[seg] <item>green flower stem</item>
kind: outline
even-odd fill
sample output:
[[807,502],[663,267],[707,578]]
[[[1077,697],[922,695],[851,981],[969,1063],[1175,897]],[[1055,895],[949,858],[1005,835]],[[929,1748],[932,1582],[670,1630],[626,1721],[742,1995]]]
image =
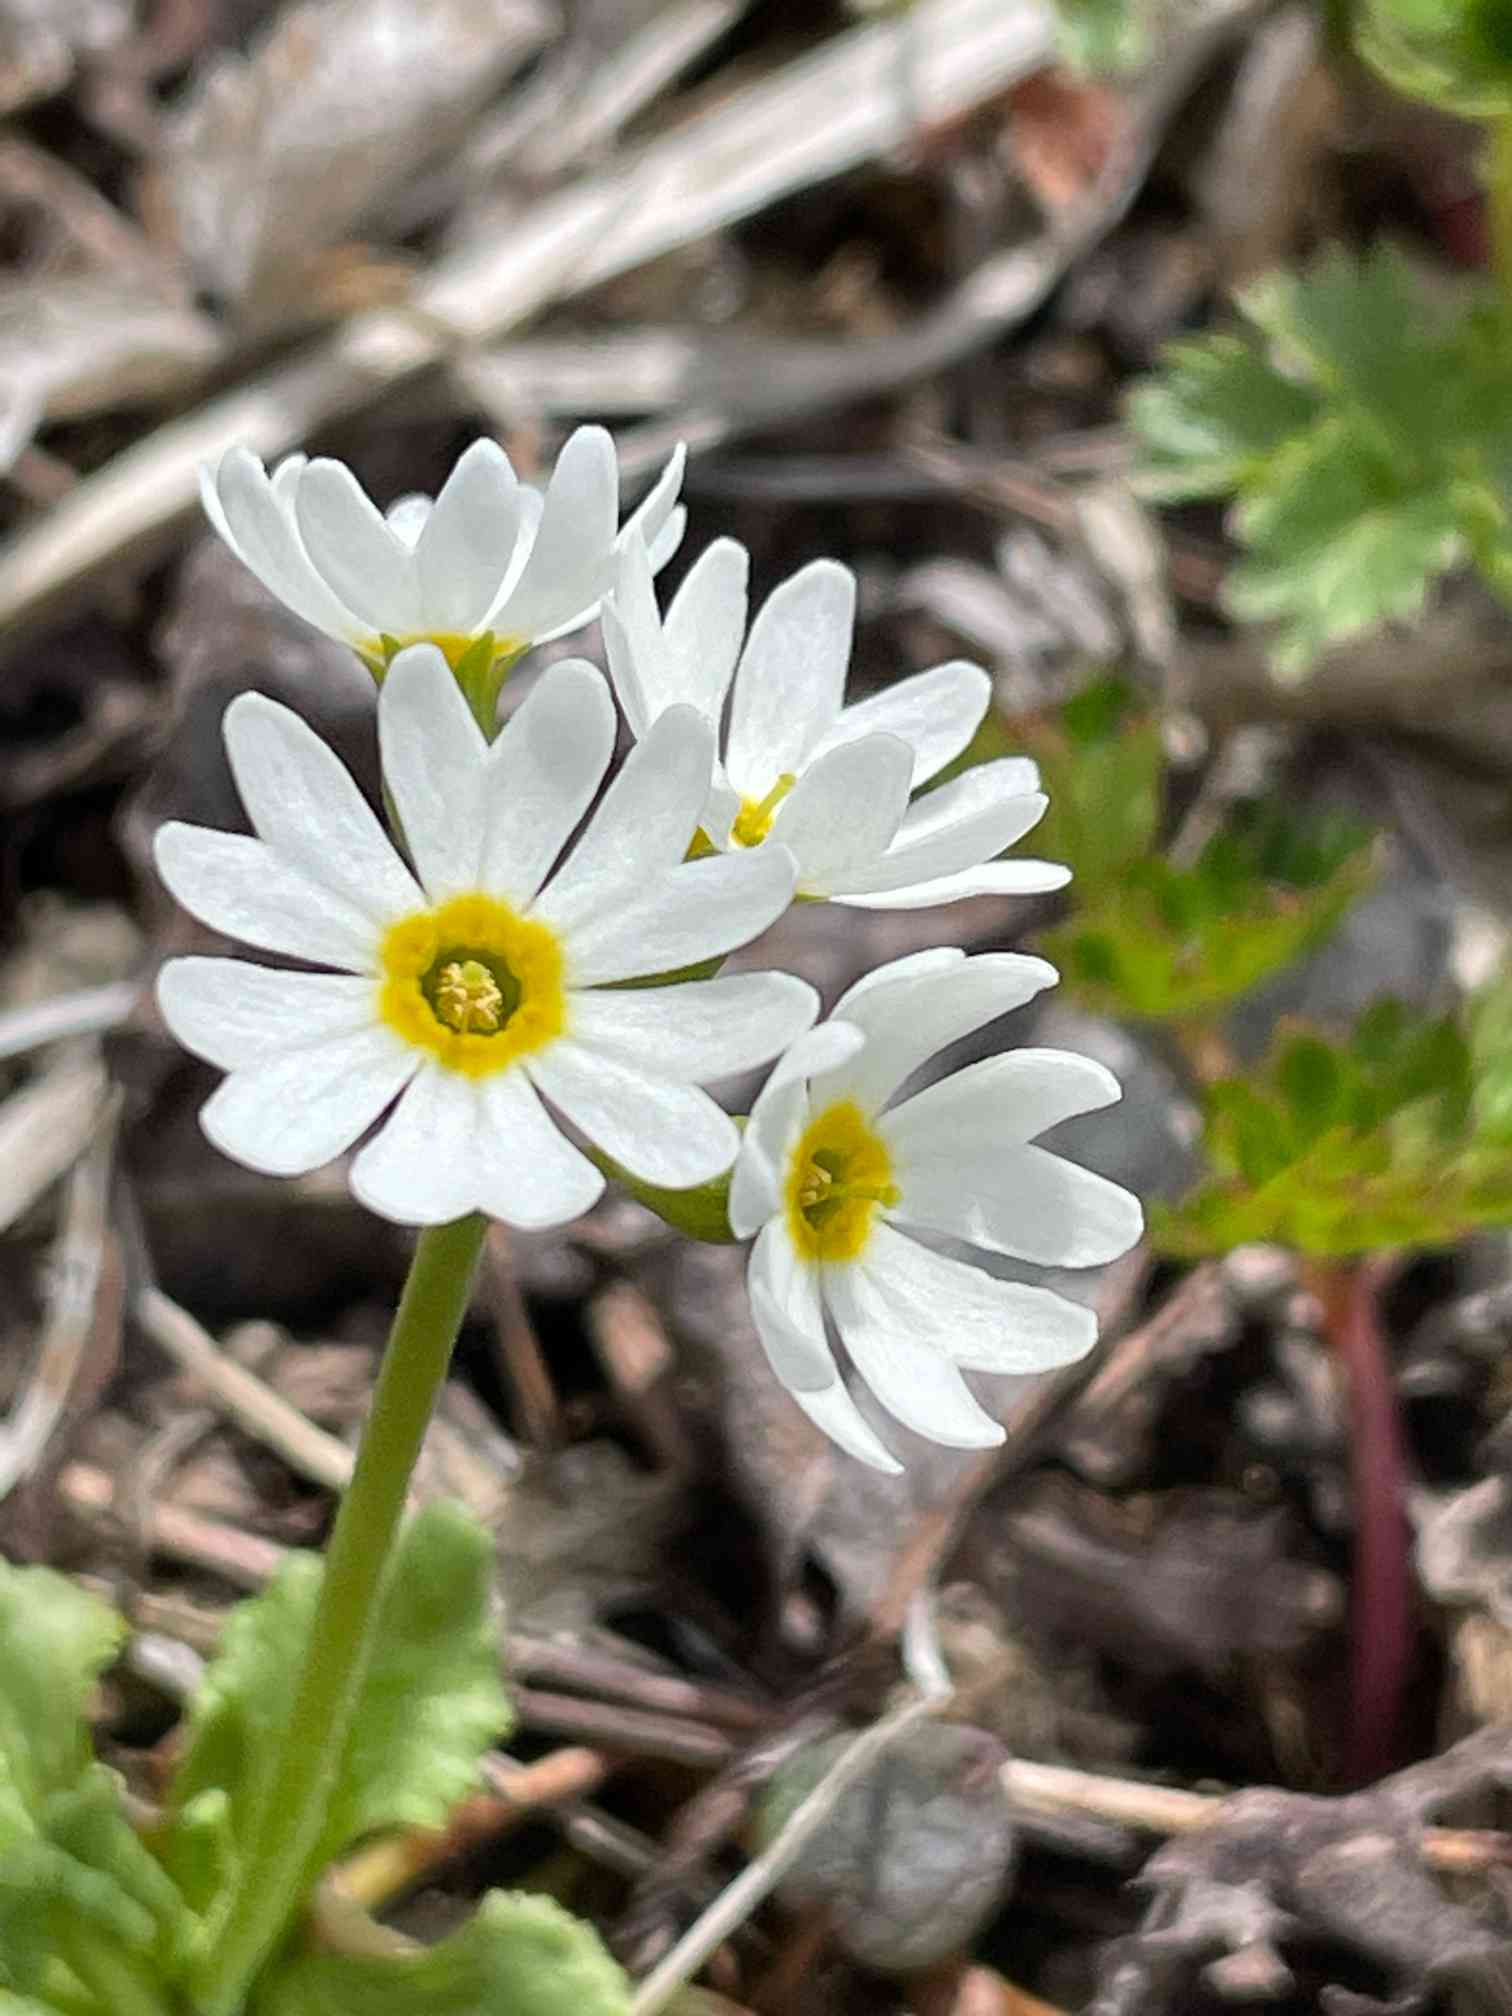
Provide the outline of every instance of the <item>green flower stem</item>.
[[285,1741],[229,1915],[200,1982],[197,2001],[205,2016],[237,2016],[252,1982],[284,1934],[304,1894],[311,1860],[325,1822],[328,1798],[369,1660],[374,1626],[415,1463],[465,1314],[487,1220],[476,1215],[421,1232],[383,1359],[373,1403],[329,1544],[320,1596],[302,1672],[296,1684]]
[[1506,305],[1512,308],[1512,115],[1504,115],[1491,121],[1488,126],[1486,176],[1493,267]]

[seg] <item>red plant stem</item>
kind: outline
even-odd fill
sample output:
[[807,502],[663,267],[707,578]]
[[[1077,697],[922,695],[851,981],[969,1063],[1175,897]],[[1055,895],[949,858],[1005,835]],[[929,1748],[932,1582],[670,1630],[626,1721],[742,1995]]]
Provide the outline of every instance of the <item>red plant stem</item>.
[[1350,1416],[1350,1449],[1355,1525],[1351,1612],[1351,1717],[1345,1757],[1351,1783],[1368,1783],[1388,1773],[1401,1762],[1403,1700],[1414,1639],[1406,1512],[1403,1440],[1387,1347],[1377,1317],[1377,1297],[1383,1274],[1382,1262],[1367,1260],[1320,1267],[1315,1282],[1322,1301],[1325,1331],[1346,1377]]

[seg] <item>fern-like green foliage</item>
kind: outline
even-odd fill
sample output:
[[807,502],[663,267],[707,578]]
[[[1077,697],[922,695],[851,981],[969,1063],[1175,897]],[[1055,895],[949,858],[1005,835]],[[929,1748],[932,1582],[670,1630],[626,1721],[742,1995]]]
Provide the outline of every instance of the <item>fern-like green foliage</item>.
[[1186,1258],[1221,1253],[1251,1241],[1277,1242],[1316,1257],[1345,1258],[1383,1249],[1448,1244],[1480,1226],[1512,1224],[1512,995],[1500,988],[1459,1016],[1424,1018],[1389,1000],[1374,1005],[1342,1041],[1296,1026],[1281,1031],[1261,1068],[1209,1087],[1204,1098],[1205,1143],[1213,1176],[1182,1204],[1153,1211],[1150,1233],[1160,1249]]
[[1351,820],[1303,823],[1275,808],[1242,821],[1211,839],[1192,868],[1180,868],[1157,856],[1129,868],[1118,891],[1041,936],[1040,945],[1075,992],[1098,1011],[1151,1022],[1210,1018],[1326,940],[1371,879],[1369,835]]
[[1279,273],[1255,283],[1237,299],[1242,328],[1173,345],[1159,374],[1134,390],[1129,418],[1143,449],[1142,486],[1159,501],[1232,496],[1232,528],[1245,553],[1225,585],[1229,608],[1241,619],[1274,624],[1273,664],[1279,676],[1299,679],[1324,649],[1386,623],[1416,618],[1440,575],[1469,560],[1503,593],[1512,564],[1506,481],[1512,437],[1512,333],[1501,305],[1480,295],[1449,303],[1431,294],[1402,255],[1384,247],[1358,262],[1335,249],[1304,275]]

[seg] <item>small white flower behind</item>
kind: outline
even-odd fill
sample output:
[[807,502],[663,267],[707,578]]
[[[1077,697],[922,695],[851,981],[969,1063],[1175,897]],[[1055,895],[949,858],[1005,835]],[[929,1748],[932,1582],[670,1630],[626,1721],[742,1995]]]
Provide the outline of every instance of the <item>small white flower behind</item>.
[[670,705],[694,705],[717,730],[728,693],[730,726],[702,823],[706,844],[719,851],[751,850],[769,840],[787,847],[797,860],[800,896],[872,908],[919,908],[978,894],[1036,894],[1064,887],[1070,871],[1044,861],[995,859],[1036,825],[1047,807],[1032,760],[1014,758],[984,762],[910,802],[912,793],[938,775],[970,743],[990,700],[990,680],[981,668],[956,660],[913,676],[856,705],[843,704],[855,614],[855,580],[848,569],[828,559],[809,564],[773,591],[747,630],[747,556],[732,540],[717,541],[699,558],[662,618],[655,599],[652,562],[639,536],[629,536],[620,549],[616,589],[601,613],[611,676],[633,734],[645,735]]
[[591,620],[613,583],[617,545],[633,529],[661,563],[676,549],[685,517],[678,500],[684,458],[679,448],[623,532],[619,524],[619,476],[612,438],[600,427],[581,427],[564,444],[544,493],[519,481],[502,447],[482,438],[465,450],[436,499],[412,493],[381,514],[343,463],[290,455],[269,474],[250,449],[233,447],[214,470],[201,471],[202,501],[212,524],[239,558],[294,612],[380,668],[406,644],[433,641],[453,666],[483,637],[492,637],[494,656],[508,661],[536,642],[568,632]]
[[868,975],[837,1003],[832,1019],[802,1035],[775,1068],[752,1111],[731,1182],[729,1213],[736,1236],[755,1238],[747,1274],[753,1316],[773,1369],[807,1415],[850,1454],[884,1471],[901,1467],[863,1417],[846,1387],[828,1333],[834,1327],[856,1372],[890,1414],[921,1436],[957,1448],[992,1446],[1004,1433],[971,1394],[961,1371],[1036,1372],[1077,1359],[1096,1342],[1094,1314],[1046,1289],[1003,1281],[924,1242],[936,1234],[1021,1260],[1061,1267],[1103,1264],[1131,1248],[1142,1232],[1141,1206],[1127,1190],[1030,1143],[1057,1122],[1116,1102],[1121,1088],[1102,1065],[1068,1052],[1025,1048],[977,1062],[899,1101],[906,1082],[934,1053],[1055,984],[1055,969],[1034,957],[940,949],[903,958]]
[[407,866],[341,762],[297,714],[257,693],[240,696],[226,711],[226,746],[255,837],[169,823],[156,836],[157,865],[175,897],[215,930],[330,971],[291,971],[216,956],[173,959],[162,969],[157,993],[167,1023],[182,1044],[229,1074],[201,1112],[206,1133],[228,1156],[273,1175],[305,1173],[346,1151],[392,1106],[392,1114],[352,1162],[351,1188],[373,1211],[403,1224],[438,1224],[478,1210],[525,1228],[564,1223],[589,1209],[605,1178],[558,1126],[543,1099],[636,1178],[671,1189],[695,1187],[729,1169],[739,1144],[735,1125],[700,1085],[770,1059],[813,1021],[818,999],[801,980],[762,972],[619,991],[614,983],[696,966],[756,937],[792,900],[794,863],[783,849],[687,862],[685,855],[708,793],[713,737],[693,709],[670,709],[623,765],[573,850],[552,869],[595,798],[612,758],[616,719],[603,675],[580,661],[550,669],[491,745],[481,734],[439,648],[420,644],[397,655],[378,697],[384,779],[411,857]]

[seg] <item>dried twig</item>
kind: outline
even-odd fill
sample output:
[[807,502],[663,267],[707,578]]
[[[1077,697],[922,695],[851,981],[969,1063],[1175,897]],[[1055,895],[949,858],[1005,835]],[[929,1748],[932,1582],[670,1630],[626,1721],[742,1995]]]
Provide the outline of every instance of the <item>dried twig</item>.
[[0,1059],[10,1058],[55,1041],[103,1033],[125,1021],[140,997],[140,985],[134,981],[118,981],[82,989],[0,1013]]
[[[108,1103],[91,1146],[72,1169],[66,1187],[61,1228],[51,1262],[47,1312],[34,1359],[19,1398],[0,1431],[0,1499],[35,1469],[74,1392],[99,1321],[111,1246],[109,1200],[120,1101],[117,1096]],[[118,1266],[107,1319],[112,1324],[112,1345],[118,1336],[121,1297]]]
[[[1162,1837],[1195,1833],[1221,1823],[1227,1801],[1221,1796],[1014,1758],[1002,1766],[1001,1777],[1006,1795],[1013,1805],[1046,1816],[1067,1813],[1089,1816]],[[1474,1873],[1512,1867],[1512,1835],[1492,1830],[1426,1827],[1421,1836],[1423,1861],[1442,1873]]]
[[39,1076],[0,1104],[0,1232],[10,1228],[79,1157],[94,1136],[110,1095],[107,1078],[92,1044],[82,1053],[76,1049],[59,1056]]
[[194,1317],[156,1288],[147,1288],[137,1300],[134,1315],[145,1333],[208,1391],[217,1406],[245,1432],[283,1457],[297,1472],[325,1488],[340,1492],[349,1480],[353,1458],[348,1446],[312,1423],[254,1373],[227,1356]]

